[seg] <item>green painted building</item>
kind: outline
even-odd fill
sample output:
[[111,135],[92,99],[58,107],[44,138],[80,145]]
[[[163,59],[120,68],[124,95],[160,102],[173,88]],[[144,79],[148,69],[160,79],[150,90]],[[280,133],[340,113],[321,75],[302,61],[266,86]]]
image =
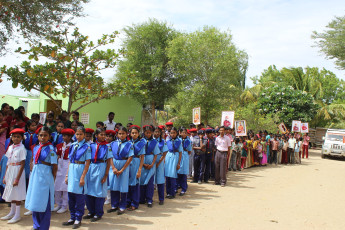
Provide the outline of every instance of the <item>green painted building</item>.
[[[136,101],[128,97],[114,97],[108,100],[104,99],[99,102],[92,103],[77,111],[80,113],[80,120],[84,123],[85,127],[95,128],[97,121],[103,121],[107,120],[108,112],[114,112],[115,114],[114,122],[121,123],[125,126],[129,122],[141,126],[142,122],[142,105]],[[32,113],[47,112],[52,111],[56,114],[60,113],[53,101],[41,93],[39,98],[24,97],[20,97],[7,95],[0,96],[0,104],[5,102],[14,107],[15,109],[19,106],[23,105],[26,109],[26,114],[29,118]],[[63,98],[58,95],[58,103],[61,103],[63,109],[67,111],[68,103],[68,98]],[[72,110],[80,106],[80,103],[74,103],[72,109]]]

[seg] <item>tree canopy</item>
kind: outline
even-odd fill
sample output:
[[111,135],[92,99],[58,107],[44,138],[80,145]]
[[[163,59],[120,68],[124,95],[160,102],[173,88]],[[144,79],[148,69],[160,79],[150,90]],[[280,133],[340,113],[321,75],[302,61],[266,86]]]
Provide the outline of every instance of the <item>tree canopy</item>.
[[34,0],[36,1],[28,0],[0,0],[0,55],[5,53],[7,43],[17,35],[30,40],[40,39],[48,35],[57,27],[65,25],[72,25],[72,21],[73,17],[78,17],[83,16],[82,10],[83,10],[82,4],[87,2],[90,0]]
[[[12,85],[15,89],[20,83],[22,89],[27,91],[36,90],[42,93],[55,102],[57,107],[62,110],[61,106],[56,101],[59,95],[69,98],[67,112],[70,113],[74,103],[78,102],[80,106],[75,109],[76,111],[91,103],[117,95],[124,91],[127,86],[136,87],[135,83],[132,84],[130,78],[125,82],[120,82],[106,83],[101,75],[102,70],[114,68],[122,52],[118,52],[113,49],[102,50],[98,48],[114,43],[118,33],[116,31],[111,34],[102,36],[97,42],[89,41],[88,36],[82,35],[76,27],[70,35],[67,30],[56,31],[52,33],[47,44],[40,43],[36,45],[31,44],[30,49],[26,50],[19,48],[16,52],[28,56],[28,60],[21,63],[21,66],[7,67],[5,66],[1,67],[1,73],[7,75],[8,79],[12,81]],[[34,61],[46,62],[42,64],[31,63]]]
[[334,59],[336,64],[339,69],[345,70],[345,16],[341,17],[337,17],[333,20],[326,26],[328,29],[323,32],[319,32],[313,31],[312,37],[315,41],[316,45],[319,47],[321,52],[325,54],[328,59]]

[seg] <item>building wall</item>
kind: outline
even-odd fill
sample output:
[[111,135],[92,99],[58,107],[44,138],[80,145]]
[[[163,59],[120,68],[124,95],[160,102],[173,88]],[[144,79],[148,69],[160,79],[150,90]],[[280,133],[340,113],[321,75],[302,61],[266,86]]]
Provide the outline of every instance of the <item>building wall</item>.
[[[95,128],[97,120],[104,122],[107,118],[109,112],[114,112],[115,116],[114,121],[118,123],[125,125],[129,122],[134,124],[141,125],[141,116],[142,108],[141,104],[134,100],[128,97],[114,97],[107,100],[102,100],[99,102],[90,104],[79,110],[80,116],[83,113],[89,113],[89,124],[86,124],[85,127]],[[47,112],[47,101],[50,99],[41,93],[40,98],[40,112]],[[58,95],[57,99],[62,100],[62,108],[67,111],[68,105],[68,99]],[[74,103],[72,110],[80,106],[80,103]]]
[[30,118],[32,113],[39,113],[40,107],[40,99],[38,98],[28,97],[24,97],[8,95],[0,95],[0,104],[5,103],[7,103],[15,109],[16,109],[20,106],[22,106],[24,102],[22,101],[27,101],[27,105],[26,116],[28,116]]

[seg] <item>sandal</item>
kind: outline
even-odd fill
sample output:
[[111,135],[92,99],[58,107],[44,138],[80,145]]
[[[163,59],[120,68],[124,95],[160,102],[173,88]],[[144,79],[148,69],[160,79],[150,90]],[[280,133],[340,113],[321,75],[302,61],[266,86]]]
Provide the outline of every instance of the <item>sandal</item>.
[[131,206],[126,209],[129,211],[133,211],[137,209],[136,207],[132,206]]

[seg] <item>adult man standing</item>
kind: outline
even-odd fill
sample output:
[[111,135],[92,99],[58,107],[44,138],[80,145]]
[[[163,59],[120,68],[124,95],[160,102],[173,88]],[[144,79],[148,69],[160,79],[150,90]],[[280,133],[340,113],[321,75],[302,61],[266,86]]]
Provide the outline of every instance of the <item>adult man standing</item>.
[[108,116],[108,120],[103,122],[106,127],[106,130],[115,130],[116,122],[112,121],[114,120],[115,113],[113,112],[109,112]]
[[224,135],[225,134],[225,130],[224,126],[220,126],[219,131],[220,135],[216,138],[216,142],[215,142],[217,150],[216,152],[215,161],[215,184],[218,185],[220,184],[223,188],[224,187],[226,183],[227,161],[227,156],[230,155],[231,143],[230,139],[229,137]]
[[290,134],[290,137],[288,141],[288,163],[289,163],[293,164],[294,162],[294,152],[296,141],[296,139],[295,139],[293,134]]

